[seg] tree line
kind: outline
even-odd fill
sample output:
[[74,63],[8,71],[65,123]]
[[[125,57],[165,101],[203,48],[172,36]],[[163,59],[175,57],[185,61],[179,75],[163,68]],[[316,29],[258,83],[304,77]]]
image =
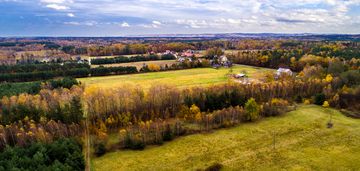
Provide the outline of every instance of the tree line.
[[91,62],[94,65],[110,64],[119,63],[140,62],[138,61],[147,61],[166,60],[172,60],[176,59],[174,55],[170,54],[165,54],[160,56],[156,55],[147,55],[149,56],[140,55],[129,57],[122,56],[111,58],[102,58],[92,59]]
[[38,94],[42,88],[52,89],[61,88],[66,88],[70,89],[73,85],[77,85],[81,84],[76,79],[70,77],[66,77],[61,79],[56,79],[45,81],[26,82],[16,83],[4,83],[0,84],[0,97],[6,96],[10,97],[11,96],[18,95],[23,93],[32,94]]
[[[313,55],[304,54],[304,52],[295,50],[267,50],[265,51],[240,51],[234,54],[228,56],[234,63],[241,64],[256,66],[272,68],[286,67],[298,72],[302,70],[306,65],[320,65],[326,68],[330,67],[330,69],[339,66],[346,69],[350,69],[357,70],[360,66],[360,59],[353,58],[349,60],[347,60],[335,57],[325,57]],[[329,65],[333,63],[333,66]]]
[[0,82],[23,82],[45,80],[52,79],[58,77],[71,77],[78,78],[92,76],[98,76],[120,74],[126,74],[138,72],[137,71],[136,67],[128,66],[123,66],[103,68],[92,68],[87,64],[76,64],[72,63],[66,64],[63,65],[59,64],[26,64],[10,66],[1,66],[0,73]]

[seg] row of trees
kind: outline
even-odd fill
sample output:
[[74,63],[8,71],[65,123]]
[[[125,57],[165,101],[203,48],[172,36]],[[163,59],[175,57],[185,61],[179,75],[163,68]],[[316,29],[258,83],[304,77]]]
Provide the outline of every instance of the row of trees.
[[210,67],[210,61],[205,59],[201,59],[201,60],[196,59],[188,60],[188,59],[182,62],[174,63],[170,65],[166,64],[164,65],[150,64],[146,64],[141,68],[140,68],[139,72],[151,72],[162,71],[175,70],[188,69],[193,68],[197,68]]
[[82,127],[78,124],[65,124],[59,121],[49,120],[48,122],[47,119],[43,117],[38,123],[26,117],[24,119],[5,126],[0,125],[0,150],[3,150],[7,145],[12,146],[26,147],[34,143],[50,143],[57,139],[77,136],[82,134]]
[[180,118],[184,118],[188,114],[184,108],[189,108],[194,104],[199,108],[201,112],[210,112],[230,107],[241,106],[245,106],[245,104],[250,98],[254,98],[259,103],[268,102],[275,98],[280,98],[292,101],[298,96],[305,98],[310,98],[315,94],[323,92],[323,89],[331,83],[318,79],[314,79],[305,82],[301,80],[280,81],[276,82],[251,84],[247,85],[239,84],[227,84],[208,87],[204,88],[198,87],[180,90],[174,87],[166,85],[159,85],[153,86],[146,92],[140,88],[136,87],[131,87],[111,89],[89,88],[86,89],[84,100],[88,115],[94,126],[100,128],[103,122],[105,125],[107,121],[111,120],[111,128],[118,129],[116,128],[125,127],[132,123],[137,123],[140,121],[146,121],[159,119]]
[[159,43],[154,42],[141,44],[137,43],[131,44],[115,44],[106,46],[95,46],[95,45],[87,47],[63,46],[61,49],[66,53],[75,55],[76,54],[87,54],[91,56],[127,55],[130,54],[144,54],[150,52],[163,52],[167,50],[170,50],[178,52],[189,49],[203,50],[215,47],[223,49],[240,50],[261,50],[259,51],[274,50],[299,51],[296,53],[309,54],[325,57],[341,57],[349,60],[353,58],[360,58],[360,53],[359,49],[360,45],[358,42],[336,41],[308,41],[286,40],[262,40],[247,39],[243,40],[230,40],[232,41],[218,40],[191,42],[181,43],[182,42]]
[[339,58],[334,58],[311,55],[307,55],[300,51],[294,50],[274,50],[268,51],[240,51],[234,55],[229,55],[229,57],[234,63],[265,67],[274,68],[285,67],[290,68],[295,71],[300,71],[307,65],[313,66],[314,65],[319,65],[332,71],[329,72],[331,73],[341,74],[341,70],[347,70],[351,69],[355,70],[360,67],[360,59],[353,58],[350,60],[346,61]]
[[171,60],[175,59],[175,56],[171,54],[166,54],[164,55],[159,56],[157,55],[149,55],[147,56],[141,55],[129,57],[122,56],[111,58],[104,58],[92,59],[91,62],[94,65],[110,64],[119,63],[137,62],[142,61],[146,61],[165,60]]
[[136,68],[137,67],[130,66],[122,67],[124,66],[119,66],[117,67],[111,67],[103,68],[105,67],[93,68],[84,67],[82,68],[77,68],[60,71],[46,71],[17,73],[10,73],[0,74],[0,82],[24,82],[31,81],[46,80],[58,77],[71,77],[78,78],[92,76],[116,75],[123,74],[127,74],[134,73],[138,72]]
[[18,96],[14,96],[8,97],[6,96],[2,97],[0,104],[0,116],[1,118],[0,123],[3,125],[10,124],[23,119],[27,117],[31,120],[34,120],[37,124],[42,118],[46,118],[48,120],[53,120],[60,121],[64,123],[80,123],[83,116],[81,101],[81,97],[83,92],[83,88],[78,86],[73,86],[71,89],[61,88],[53,90],[47,89],[42,89],[39,93],[35,95],[25,94],[21,94]]
[[[243,107],[239,106],[231,107],[211,112],[202,112],[195,104],[190,107],[183,106],[181,112],[175,120],[166,120],[158,119],[146,121],[140,121],[131,125],[119,129],[119,143],[109,149],[125,148],[136,149],[143,149],[146,145],[161,144],[165,141],[169,141],[179,136],[207,131],[214,129],[234,126],[244,122],[250,122],[255,121],[262,117],[272,116],[276,116],[290,110],[288,101],[281,99],[274,99],[263,105],[258,104],[253,98],[250,98]],[[95,154],[99,156],[103,154],[108,150],[105,145],[107,140],[106,132],[111,130],[104,129],[105,127],[109,128],[111,124],[113,124],[112,120],[105,123],[100,130],[96,133],[101,135],[95,141],[94,147],[96,148]]]
[[141,44],[137,43],[129,44],[121,44],[119,43],[105,46],[103,45],[98,45],[100,46],[95,45],[78,47],[72,46],[64,46],[60,49],[66,53],[74,55],[84,55],[86,54],[90,56],[106,56],[121,55],[140,54],[144,54],[149,52],[153,52],[157,53],[160,52],[164,52],[168,50],[179,52],[189,49],[194,49],[194,45],[187,43],[176,42],[173,42],[169,43],[147,43]]
[[64,77],[66,78],[59,79],[55,79],[47,81],[42,81],[18,83],[6,83],[0,84],[0,97],[6,96],[10,97],[11,96],[18,95],[22,93],[33,94],[38,94],[42,88],[52,89],[61,88],[61,87],[70,89],[73,85],[77,85],[81,84],[76,79],[68,77]]
[[0,65],[0,72],[1,74],[8,73],[19,73],[38,72],[47,72],[51,71],[64,72],[68,70],[82,68],[89,68],[91,67],[87,64],[71,63],[65,63],[61,64],[55,63],[51,63],[47,64],[43,63],[44,64],[27,64],[7,65]]

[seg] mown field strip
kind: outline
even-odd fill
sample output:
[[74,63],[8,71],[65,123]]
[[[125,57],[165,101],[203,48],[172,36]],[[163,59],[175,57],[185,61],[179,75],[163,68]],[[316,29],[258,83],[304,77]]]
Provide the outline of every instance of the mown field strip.
[[[301,106],[295,111],[289,112],[283,116],[263,119],[255,123],[246,123],[234,128],[218,130],[212,133],[204,134],[199,134],[182,137],[161,146],[156,146],[148,147],[143,151],[135,151],[127,150],[108,153],[103,157],[91,159],[95,170],[190,170],[203,169],[214,163],[219,163],[223,164],[225,170],[357,170],[360,166],[360,120],[349,118],[344,116],[338,111],[331,109],[325,109],[319,106],[309,105],[311,106]],[[333,113],[333,119],[334,127],[329,129],[325,126],[329,118],[329,113]],[[276,138],[274,150],[273,140],[274,133]]]
[[[196,69],[191,69],[172,71],[156,72],[139,74],[123,75],[111,76],[82,78],[77,79],[88,86],[108,87],[129,86],[134,86],[139,85],[145,88],[148,88],[153,85],[160,84],[169,84],[181,88],[195,86],[205,86],[222,83],[226,83],[229,79],[226,75],[228,74],[230,69],[228,68],[212,69],[214,68],[194,68]],[[232,69],[234,74],[239,73],[246,72],[250,78],[255,78],[259,76],[263,73],[267,71],[275,71],[271,69],[255,67],[243,65],[235,65]]]

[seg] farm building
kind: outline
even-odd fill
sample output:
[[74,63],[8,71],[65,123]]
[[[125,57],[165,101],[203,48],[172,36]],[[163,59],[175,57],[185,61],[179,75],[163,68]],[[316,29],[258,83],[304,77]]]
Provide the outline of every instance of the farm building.
[[286,75],[290,75],[291,76],[293,74],[291,70],[286,68],[279,68],[276,72],[276,77],[278,77],[284,74]]
[[240,79],[238,78],[245,78],[246,76],[246,74],[242,73],[238,74],[236,74],[235,73],[234,78]]
[[195,55],[195,51],[193,50],[188,50],[184,52],[180,55],[183,57],[194,57]]

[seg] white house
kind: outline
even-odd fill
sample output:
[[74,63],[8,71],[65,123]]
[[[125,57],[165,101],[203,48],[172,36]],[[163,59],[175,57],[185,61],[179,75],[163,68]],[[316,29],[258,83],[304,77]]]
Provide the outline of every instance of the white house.
[[228,62],[228,58],[224,55],[223,55],[219,57],[219,62],[222,64],[224,64]]
[[279,68],[276,73],[277,78],[278,77],[282,75],[283,74],[290,75],[291,76],[293,74],[291,70],[286,68]]
[[245,75],[247,74],[242,73],[234,75],[234,77],[240,79],[238,78],[243,78],[247,76]]

